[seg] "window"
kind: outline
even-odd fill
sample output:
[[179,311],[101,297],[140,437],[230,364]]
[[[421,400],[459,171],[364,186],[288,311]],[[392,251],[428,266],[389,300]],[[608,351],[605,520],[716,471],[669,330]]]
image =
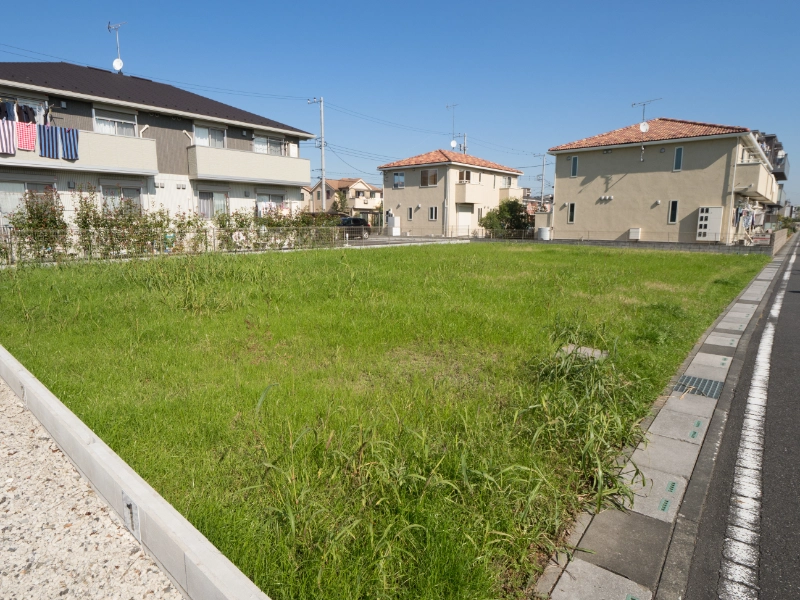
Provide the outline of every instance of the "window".
[[355,191],[355,197],[357,198],[361,198],[365,197],[365,192],[363,191],[357,191],[359,190]]
[[407,221],[412,221],[413,219],[413,207],[408,207],[407,210]]
[[428,219],[431,221],[434,221],[438,220],[438,207],[433,206],[435,207],[429,207],[429,215]]
[[122,113],[100,109],[95,109],[95,131],[99,133],[132,137],[136,137],[136,115]]
[[459,173],[459,183],[470,183],[471,179],[471,172],[468,170],[460,170]]
[[[132,210],[139,211],[141,207],[140,189],[136,188],[128,188],[112,186],[102,186],[103,199],[109,208],[117,209],[124,205]],[[122,199],[129,201],[123,205]]]
[[204,218],[209,219],[213,218],[217,214],[227,212],[227,194],[223,192],[201,192],[199,194],[199,211]]
[[421,171],[421,175],[420,184],[421,187],[433,187],[437,186],[438,182],[438,170],[434,169],[426,169]]
[[400,189],[404,188],[404,174],[405,173],[402,172],[398,173],[394,173],[394,183],[393,185],[394,189]]
[[480,221],[483,217],[483,208],[479,207],[478,210],[478,221]]
[[511,186],[512,180],[511,176],[501,176],[501,188],[510,188]]
[[316,199],[319,201],[321,198],[321,191],[318,190],[316,193]]
[[678,213],[678,200],[670,200],[668,207],[668,223],[673,224],[677,223]]
[[262,194],[258,193],[256,197],[256,215],[259,217],[265,217],[269,214],[284,209],[284,195],[268,194]]
[[255,136],[254,141],[254,151],[258,153],[281,156],[286,155],[284,142],[282,139],[266,137],[267,136]]
[[16,182],[0,182],[0,213],[5,215],[16,210],[25,192],[25,184]]
[[576,156],[572,156],[571,159],[571,166],[570,177],[574,178],[578,176],[578,157]]
[[373,199],[377,196],[376,195],[375,191],[372,191],[371,190],[369,198]]
[[568,208],[567,223],[571,224],[574,223],[575,217],[575,203],[568,203]]
[[195,144],[199,146],[206,146],[214,148],[225,148],[225,132],[224,130],[195,126]]
[[673,171],[681,171],[682,169],[683,147],[678,147],[675,149],[674,162],[674,166]]

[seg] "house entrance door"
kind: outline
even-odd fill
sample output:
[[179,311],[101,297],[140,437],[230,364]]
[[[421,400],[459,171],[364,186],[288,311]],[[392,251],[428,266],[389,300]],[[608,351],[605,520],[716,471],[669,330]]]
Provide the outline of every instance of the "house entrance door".
[[456,223],[457,227],[456,236],[469,236],[471,230],[473,210],[473,204],[456,204],[457,217],[457,221]]

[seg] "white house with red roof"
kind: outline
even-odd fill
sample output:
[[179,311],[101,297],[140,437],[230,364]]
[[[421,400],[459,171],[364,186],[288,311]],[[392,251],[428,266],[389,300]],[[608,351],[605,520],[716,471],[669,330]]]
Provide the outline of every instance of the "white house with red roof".
[[399,222],[402,234],[416,236],[443,236],[447,237],[472,235],[479,227],[478,222],[486,212],[497,207],[503,198],[523,198],[523,191],[517,183],[522,171],[473,156],[447,150],[435,150],[430,152],[379,166],[384,176],[384,209],[395,217],[395,222]]
[[755,243],[769,236],[770,214],[778,210],[782,194],[781,182],[788,174],[788,160],[776,135],[765,135],[747,128],[665,118],[659,118],[550,148],[549,153],[556,158],[553,214],[537,216],[537,227],[549,226],[554,239],[632,240],[667,242]]

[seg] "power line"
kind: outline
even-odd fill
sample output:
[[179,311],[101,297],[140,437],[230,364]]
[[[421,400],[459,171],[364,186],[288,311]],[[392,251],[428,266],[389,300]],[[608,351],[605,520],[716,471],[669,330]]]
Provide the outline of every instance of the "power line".
[[370,116],[329,102],[329,108],[338,112],[351,116],[390,127],[393,127],[405,130],[436,135],[440,135],[449,136],[450,134],[445,132],[437,131],[405,125],[391,121]]
[[335,155],[345,164],[356,171],[357,171],[364,174],[372,175],[376,174],[373,172],[369,172],[361,170],[357,168],[350,164],[346,161],[332,148],[330,148],[331,152]]

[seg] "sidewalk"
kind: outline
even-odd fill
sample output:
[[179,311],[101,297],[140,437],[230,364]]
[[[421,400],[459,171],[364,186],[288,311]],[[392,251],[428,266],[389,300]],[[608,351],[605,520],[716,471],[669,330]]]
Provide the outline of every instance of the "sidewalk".
[[606,510],[596,515],[582,514],[567,541],[568,547],[576,548],[570,557],[564,552],[553,558],[536,586],[539,597],[561,600],[683,600],[700,518],[731,401],[750,338],[764,312],[787,251],[794,248],[798,240],[792,240],[759,274],[700,340],[672,383],[669,395],[658,399],[653,408],[653,415],[644,424],[647,441],[634,450],[623,471],[630,477],[634,475],[633,461],[646,481],[637,476],[633,484],[636,499],[628,511]]
[[4,382],[0,380],[0,539],[0,599],[52,598],[91,598],[180,600],[182,596],[154,562],[143,553],[140,545],[119,519],[95,493],[60,450],[47,432]]

